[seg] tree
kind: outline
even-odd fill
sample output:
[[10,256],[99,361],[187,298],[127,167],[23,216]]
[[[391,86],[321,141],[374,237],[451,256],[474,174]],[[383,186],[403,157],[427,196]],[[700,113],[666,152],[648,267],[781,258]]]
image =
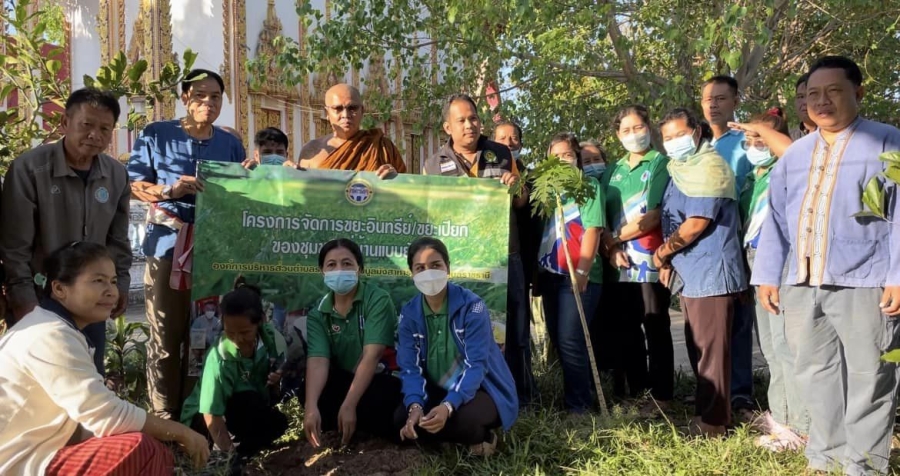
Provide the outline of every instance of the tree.
[[[71,91],[66,77],[64,49],[60,47],[64,20],[62,7],[54,4],[43,10],[34,10],[33,0],[20,0],[16,2],[4,2],[4,7],[0,13],[0,25],[4,25],[0,61],[0,104],[6,104],[8,108],[0,113],[0,173],[5,173],[9,161],[36,145],[59,138],[61,134],[60,127],[65,102]],[[164,65],[158,78],[145,78],[148,63],[142,59],[130,65],[122,52],[99,69],[96,78],[84,76],[84,84],[111,91],[118,98],[144,97],[150,109],[167,95],[177,94],[176,88],[193,65],[197,55],[188,49],[182,58],[184,67],[170,62]],[[127,116],[127,125],[131,130],[140,125],[145,117],[132,109]]]
[[[657,118],[673,106],[697,107],[700,83],[713,74],[734,74],[742,89],[744,101],[741,114],[761,111],[775,104],[786,105],[794,98],[794,82],[818,55],[845,54],[857,60],[866,71],[868,94],[863,111],[873,119],[893,121],[898,117],[900,77],[893,56],[900,48],[897,27],[900,16],[900,0],[869,1],[865,0],[740,0],[733,2],[706,0],[632,0],[597,2],[590,0],[502,0],[491,2],[464,0],[333,0],[329,21],[306,0],[299,0],[297,12],[310,33],[302,45],[282,38],[276,42],[280,53],[274,58],[288,83],[299,84],[313,73],[361,68],[369,58],[385,56],[388,72],[404,71],[400,91],[369,103],[378,105],[380,115],[392,110],[423,112],[419,127],[439,124],[440,99],[451,92],[466,91],[482,97],[486,81],[497,79],[507,99],[501,106],[502,114],[522,121],[528,145],[541,150],[551,134],[565,130],[614,143],[610,122],[618,107],[635,101],[647,104]],[[249,65],[253,69],[267,59],[257,59]],[[436,55],[439,72],[430,67]]]

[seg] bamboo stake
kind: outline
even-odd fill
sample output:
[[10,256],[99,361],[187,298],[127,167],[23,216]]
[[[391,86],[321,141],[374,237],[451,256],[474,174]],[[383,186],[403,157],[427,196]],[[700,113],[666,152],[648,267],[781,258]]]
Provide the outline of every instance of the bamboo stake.
[[602,389],[598,368],[595,360],[588,326],[580,294],[578,290],[574,264],[567,245],[568,241],[566,237],[564,215],[562,202],[559,194],[556,194],[557,232],[561,238],[569,272],[572,288],[583,330],[588,356],[590,363],[601,413],[604,418],[609,416],[604,395]]

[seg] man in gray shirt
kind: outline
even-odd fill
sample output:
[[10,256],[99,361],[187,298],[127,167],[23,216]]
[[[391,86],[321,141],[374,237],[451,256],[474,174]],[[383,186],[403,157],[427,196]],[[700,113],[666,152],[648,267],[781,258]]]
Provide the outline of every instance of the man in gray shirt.
[[[125,167],[113,158],[102,153],[109,145],[120,111],[119,103],[110,93],[91,88],[85,88],[72,93],[66,103],[62,126],[65,136],[59,141],[39,146],[22,154],[11,163],[5,178],[0,207],[0,254],[6,274],[7,296],[14,320],[18,321],[39,304],[41,289],[36,288],[34,275],[42,272],[43,258],[60,247],[75,242],[86,241],[106,245],[116,264],[119,294],[119,302],[110,317],[124,314],[129,290],[132,255],[128,234],[130,187]],[[94,349],[94,359],[99,373],[104,374],[105,322],[86,326],[84,331]]]

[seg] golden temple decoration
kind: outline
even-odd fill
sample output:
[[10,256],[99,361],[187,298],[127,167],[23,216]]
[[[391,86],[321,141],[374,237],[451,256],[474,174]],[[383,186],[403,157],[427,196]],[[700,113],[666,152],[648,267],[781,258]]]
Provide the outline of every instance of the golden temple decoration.
[[118,47],[118,51],[124,52],[126,49],[126,19],[125,12],[126,14],[125,0],[116,0],[117,25]]
[[110,0],[100,0],[98,13],[96,18],[100,47],[100,54],[101,64],[109,64],[111,48],[109,43],[111,30],[110,25],[110,18],[111,14],[110,5]]
[[265,75],[259,85],[253,88],[253,92],[260,92],[270,96],[289,99],[297,99],[297,90],[287,86],[281,79],[281,73],[275,62],[274,58],[278,53],[274,43],[276,39],[283,34],[283,27],[277,15],[275,7],[275,0],[268,0],[266,19],[263,24],[263,28],[259,35],[255,53],[255,58],[264,58],[268,60]]
[[310,119],[310,113],[305,110],[305,108],[301,108],[300,116],[301,124],[301,132],[300,143],[304,143],[313,139],[311,134]]
[[248,83],[247,85],[245,66],[247,61],[247,51],[246,0],[233,0],[233,18],[236,26],[235,59],[236,69],[235,74],[236,78],[235,80],[238,90],[237,95],[238,99],[235,103],[237,115],[240,119],[236,126],[237,129],[243,138],[245,143],[249,143],[249,110],[247,102],[249,93]]
[[231,61],[232,43],[232,16],[233,12],[232,5],[233,0],[223,0],[223,53],[224,57],[223,62],[219,68],[219,73],[222,77],[225,84],[224,94],[228,99],[230,103],[234,101],[231,86],[232,82],[231,73]]
[[293,105],[286,105],[286,112],[285,110],[286,117],[285,132],[289,139],[288,143],[287,158],[294,158],[293,153],[295,140],[294,131],[294,115],[295,111]]

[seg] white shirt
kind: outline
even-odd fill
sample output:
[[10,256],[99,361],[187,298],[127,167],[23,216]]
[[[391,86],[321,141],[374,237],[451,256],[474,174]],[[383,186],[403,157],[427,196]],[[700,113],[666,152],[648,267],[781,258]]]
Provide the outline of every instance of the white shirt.
[[42,475],[57,452],[65,446],[79,426],[99,437],[141,431],[145,423],[146,413],[143,409],[122,400],[106,387],[95,367],[86,338],[71,324],[50,311],[37,307],[7,332],[0,342],[0,475]]

